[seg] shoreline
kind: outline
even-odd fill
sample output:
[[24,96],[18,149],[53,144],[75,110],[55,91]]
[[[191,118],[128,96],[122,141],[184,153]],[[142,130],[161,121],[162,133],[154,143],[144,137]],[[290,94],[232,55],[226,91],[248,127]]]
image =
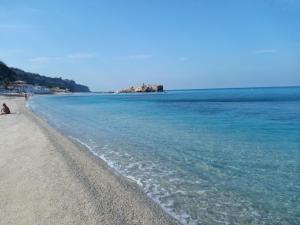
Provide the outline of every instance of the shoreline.
[[50,126],[42,119],[26,108],[24,99],[15,97],[0,97],[1,102],[6,102],[16,114],[0,116],[0,141],[5,144],[0,149],[1,156],[0,161],[0,210],[0,217],[4,224],[37,224],[41,223],[52,224],[180,224],[156,203],[146,195],[136,183],[114,172],[103,160],[96,156],[85,147],[65,136]]

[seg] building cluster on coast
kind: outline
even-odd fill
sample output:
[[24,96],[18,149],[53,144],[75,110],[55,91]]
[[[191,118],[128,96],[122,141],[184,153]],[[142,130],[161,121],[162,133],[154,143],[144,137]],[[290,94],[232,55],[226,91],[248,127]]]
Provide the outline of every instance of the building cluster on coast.
[[77,92],[91,92],[87,86],[77,83],[73,80],[68,79],[64,79],[61,77],[49,77],[35,73],[27,72],[17,68],[7,66],[4,62],[0,61],[0,94],[11,95],[16,95],[24,93],[41,94],[45,94]]
[[21,95],[25,93],[36,94],[51,94],[64,93],[68,93],[71,91],[70,90],[57,87],[50,88],[48,87],[37,85],[27,84],[26,82],[19,80],[9,84],[7,87],[0,87],[0,93],[4,95]]

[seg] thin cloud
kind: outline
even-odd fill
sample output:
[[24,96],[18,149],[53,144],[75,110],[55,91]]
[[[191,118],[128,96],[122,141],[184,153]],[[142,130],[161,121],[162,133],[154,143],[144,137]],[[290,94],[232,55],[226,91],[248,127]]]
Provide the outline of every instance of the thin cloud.
[[137,54],[133,55],[129,55],[128,57],[129,59],[133,59],[140,60],[149,59],[153,57],[153,55],[149,54]]
[[1,56],[5,56],[5,57],[17,54],[22,52],[22,50],[20,49],[9,49],[5,50],[1,50],[0,53]]
[[59,60],[62,58],[58,57],[36,57],[29,60],[33,63],[42,64],[48,63],[55,60]]
[[255,54],[273,54],[277,53],[277,50],[275,49],[262,49],[254,51]]
[[46,64],[52,62],[56,62],[68,60],[79,60],[83,59],[94,58],[95,56],[95,54],[93,53],[73,53],[75,54],[71,54],[61,57],[54,57],[42,56],[29,59],[31,60],[29,61],[35,64]]
[[31,13],[42,13],[43,11],[41,9],[33,7],[25,6],[22,8],[22,11],[25,11]]
[[31,29],[32,27],[31,25],[25,24],[0,24],[0,29],[16,30],[18,30]]
[[94,58],[96,55],[93,53],[74,53],[67,55],[67,58],[70,59],[83,59]]
[[299,1],[297,0],[264,0],[264,2],[273,8],[281,9],[285,9],[293,7],[299,6]]
[[190,59],[187,57],[181,57],[177,60],[184,62],[184,61],[188,61]]

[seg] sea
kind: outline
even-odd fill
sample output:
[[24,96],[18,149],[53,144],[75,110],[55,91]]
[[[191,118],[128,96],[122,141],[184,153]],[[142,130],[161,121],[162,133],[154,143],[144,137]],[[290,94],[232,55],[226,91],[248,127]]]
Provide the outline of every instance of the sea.
[[72,139],[87,147],[91,152],[106,162],[113,171],[135,181],[148,196],[161,206],[163,210],[184,224],[241,224],[300,225],[300,87],[281,87],[274,88],[207,89],[203,90],[177,90],[157,93],[115,94],[83,94],[36,96],[29,101],[29,107],[53,127]]

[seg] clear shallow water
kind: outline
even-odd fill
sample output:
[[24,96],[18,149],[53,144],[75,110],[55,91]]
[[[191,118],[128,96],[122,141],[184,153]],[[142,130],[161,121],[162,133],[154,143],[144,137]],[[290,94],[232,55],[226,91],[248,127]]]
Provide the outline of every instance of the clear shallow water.
[[234,89],[171,91],[164,94],[144,94],[49,96],[35,97],[30,102],[30,107],[49,122],[53,126],[86,146],[120,173],[136,181],[150,197],[160,204],[167,211],[183,223],[192,224],[300,224],[300,88],[260,88],[258,89]]

